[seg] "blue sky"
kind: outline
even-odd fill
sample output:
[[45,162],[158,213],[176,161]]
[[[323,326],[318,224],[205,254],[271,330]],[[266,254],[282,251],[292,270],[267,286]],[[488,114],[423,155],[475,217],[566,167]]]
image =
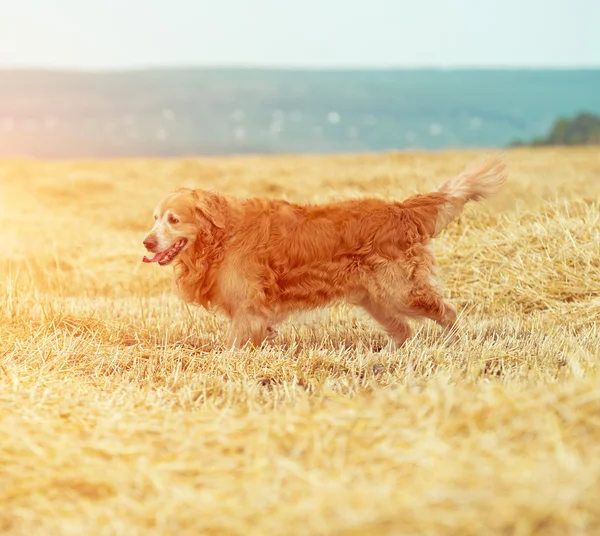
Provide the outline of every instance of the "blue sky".
[[341,67],[416,66],[452,67],[471,66],[600,66],[600,0],[199,0],[0,0],[0,67],[121,68],[151,66],[232,65]]

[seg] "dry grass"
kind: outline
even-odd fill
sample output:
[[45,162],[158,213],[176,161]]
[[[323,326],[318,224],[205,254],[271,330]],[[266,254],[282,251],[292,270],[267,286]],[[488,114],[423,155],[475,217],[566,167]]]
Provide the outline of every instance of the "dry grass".
[[399,197],[434,187],[477,155],[473,153],[386,155],[360,157],[44,163],[14,160],[0,163],[0,278],[0,532],[11,534],[456,534],[591,534],[600,532],[600,207],[600,154],[594,149],[510,151],[511,182],[492,202],[470,207],[435,244],[450,296],[463,313],[461,343],[451,347],[440,341],[438,328],[425,323],[409,347],[394,354],[377,353],[386,338],[359,312],[342,307],[299,319],[283,327],[280,339],[267,351],[234,353],[223,352],[225,321],[184,305],[171,295],[170,270],[141,264],[141,241],[156,200],[173,186],[210,186],[229,193],[282,196],[295,200],[320,200],[366,194]]

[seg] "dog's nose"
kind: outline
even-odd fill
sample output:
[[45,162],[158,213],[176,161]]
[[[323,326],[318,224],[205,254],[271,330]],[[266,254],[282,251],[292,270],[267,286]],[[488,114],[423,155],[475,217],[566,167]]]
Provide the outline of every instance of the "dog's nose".
[[151,237],[146,237],[143,242],[143,244],[146,248],[149,251],[155,248],[157,244],[157,240],[155,238]]

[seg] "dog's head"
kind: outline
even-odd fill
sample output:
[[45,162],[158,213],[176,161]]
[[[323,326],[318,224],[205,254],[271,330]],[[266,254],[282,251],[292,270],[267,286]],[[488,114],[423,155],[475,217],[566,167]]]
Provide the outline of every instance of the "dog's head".
[[217,229],[224,229],[226,222],[226,207],[224,198],[216,194],[202,190],[182,189],[166,196],[160,201],[154,212],[154,224],[151,230],[142,243],[150,253],[155,253],[152,258],[144,257],[143,262],[157,262],[162,266],[168,265],[183,251],[190,247],[197,241],[199,236],[209,236]]

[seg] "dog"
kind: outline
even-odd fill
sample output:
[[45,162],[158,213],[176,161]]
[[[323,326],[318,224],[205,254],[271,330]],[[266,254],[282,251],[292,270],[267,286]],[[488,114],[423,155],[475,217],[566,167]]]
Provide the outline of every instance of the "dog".
[[480,200],[497,192],[507,178],[507,168],[500,157],[491,157],[475,163],[442,184],[438,191],[415,195],[401,202],[369,198],[355,199],[320,205],[296,204],[277,199],[259,198],[240,199],[201,189],[182,188],[164,197],[154,211],[154,225],[142,243],[153,256],[142,261],[166,266],[173,263],[176,291],[185,301],[222,312],[231,320],[227,347],[240,348],[248,344],[258,347],[276,336],[275,326],[293,312],[310,310],[344,300],[365,310],[390,335],[393,348],[400,348],[412,335],[408,319],[422,317],[430,319],[455,334],[456,308],[444,297],[433,254],[427,245],[458,216],[467,202]]

